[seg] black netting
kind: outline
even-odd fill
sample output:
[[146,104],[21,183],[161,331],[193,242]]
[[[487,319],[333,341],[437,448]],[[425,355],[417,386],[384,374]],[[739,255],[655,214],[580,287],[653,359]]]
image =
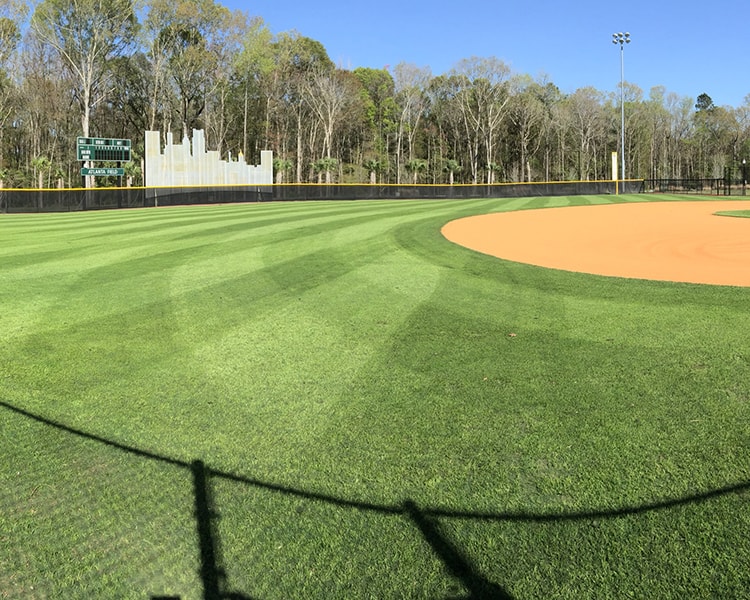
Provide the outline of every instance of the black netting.
[[180,188],[115,188],[40,190],[0,190],[0,212],[56,212],[162,206],[279,201],[405,199],[462,199],[551,196],[592,195],[623,193],[640,193],[648,190],[642,180],[620,182],[617,187],[612,181],[587,182],[519,183],[484,185],[437,185],[297,184]]
[[100,188],[88,190],[79,189],[41,190],[0,190],[0,211],[9,213],[18,212],[59,212],[142,207],[146,206],[146,188]]

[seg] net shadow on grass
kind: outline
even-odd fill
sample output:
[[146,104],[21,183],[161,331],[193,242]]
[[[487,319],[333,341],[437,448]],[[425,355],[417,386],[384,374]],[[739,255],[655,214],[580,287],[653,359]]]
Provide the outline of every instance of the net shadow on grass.
[[[589,520],[624,517],[700,503],[728,495],[750,491],[750,480],[676,498],[617,508],[574,512],[558,512],[540,513],[519,511],[507,512],[478,512],[419,506],[410,499],[405,499],[402,504],[382,504],[362,502],[276,484],[210,468],[198,459],[188,462],[127,445],[59,423],[0,400],[0,408],[63,432],[102,444],[141,458],[160,462],[190,472],[193,485],[195,527],[200,560],[199,576],[203,589],[203,600],[252,600],[251,596],[237,591],[229,591],[223,566],[219,538],[215,525],[219,515],[214,504],[211,485],[212,479],[219,479],[271,492],[311,501],[321,502],[338,507],[405,518],[416,528],[446,569],[470,594],[464,597],[472,600],[487,599],[512,600],[510,593],[502,587],[486,578],[440,529],[438,519],[451,519],[494,522],[515,522],[542,523]],[[178,600],[180,596],[151,596],[151,600]]]

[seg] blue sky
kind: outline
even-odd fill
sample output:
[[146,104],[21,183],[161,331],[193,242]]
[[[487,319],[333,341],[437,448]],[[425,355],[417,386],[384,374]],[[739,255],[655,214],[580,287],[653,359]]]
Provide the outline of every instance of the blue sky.
[[639,86],[647,96],[653,86],[662,85],[669,92],[695,99],[700,93],[707,93],[717,105],[741,106],[750,91],[750,3],[739,0],[686,1],[633,0],[614,2],[583,0],[568,3],[561,0],[511,1],[377,0],[371,3],[354,0],[328,0],[320,3],[309,0],[216,0],[220,4],[262,18],[273,33],[292,30],[323,43],[334,63],[348,69],[359,67],[381,68],[404,62],[430,68],[434,76],[448,72],[461,58],[494,56],[506,62],[516,74],[545,75],[566,94],[590,85],[604,92],[617,92],[620,79],[620,49],[611,43],[612,32],[629,31],[633,40],[624,50],[625,80]]

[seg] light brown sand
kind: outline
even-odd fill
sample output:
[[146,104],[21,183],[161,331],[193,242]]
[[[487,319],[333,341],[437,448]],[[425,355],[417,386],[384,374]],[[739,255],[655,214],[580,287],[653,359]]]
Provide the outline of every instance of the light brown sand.
[[631,278],[741,286],[750,286],[750,218],[735,218],[715,215],[716,211],[737,210],[750,210],[750,202],[742,201],[654,202],[540,209],[491,214],[464,218],[446,224],[441,232],[448,240],[486,254],[513,261],[562,270]]

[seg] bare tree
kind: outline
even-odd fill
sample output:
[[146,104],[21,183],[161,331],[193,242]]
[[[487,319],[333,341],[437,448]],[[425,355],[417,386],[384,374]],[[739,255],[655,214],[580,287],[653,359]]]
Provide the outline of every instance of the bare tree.
[[577,140],[577,180],[589,180],[596,174],[597,145],[603,139],[603,135],[606,130],[607,119],[603,104],[604,99],[602,93],[591,87],[578,89],[566,99],[565,106],[570,116],[570,123],[573,135]]
[[272,45],[274,69],[264,81],[264,88],[266,96],[265,131],[265,141],[283,157],[295,155],[295,175],[297,183],[303,181],[303,169],[310,166],[310,176],[314,175],[313,163],[320,154],[316,149],[321,123],[320,119],[315,118],[306,99],[306,90],[309,86],[309,81],[315,74],[333,70],[334,66],[322,44],[295,32],[289,32],[279,35]]
[[14,98],[17,94],[17,87],[15,81],[14,67],[16,63],[13,59],[20,41],[20,24],[26,13],[27,5],[18,3],[4,2],[0,5],[0,171],[4,166],[4,158],[3,154],[5,126],[13,112],[15,107]]
[[666,102],[666,107],[669,114],[669,151],[672,158],[672,170],[670,176],[678,178],[693,176],[692,167],[688,148],[692,134],[692,121],[691,116],[692,100],[688,97],[681,97],[676,94],[668,94]]
[[515,137],[519,152],[519,157],[518,161],[521,181],[532,181],[531,173],[530,156],[540,145],[543,139],[540,129],[548,113],[543,101],[544,89],[541,85],[525,75],[514,78],[513,83],[514,90],[509,107],[509,118],[513,125]]
[[511,69],[501,60],[493,57],[487,58],[473,57],[459,62],[452,72],[465,82],[459,97],[470,153],[471,175],[474,183],[478,182],[480,147],[484,154],[484,161],[487,167],[487,183],[493,183],[494,179],[495,148],[497,133],[507,112],[507,107],[510,97],[507,82]]
[[[238,11],[223,14],[222,22],[217,26],[211,48],[215,57],[214,70],[212,74],[213,84],[207,91],[207,101],[206,128],[213,142],[212,146],[221,153],[227,142],[230,130],[238,119],[238,115],[229,110],[229,99],[236,85],[236,73],[242,45],[242,36],[248,25],[246,15]],[[235,146],[239,152],[243,152],[243,146]]]
[[264,121],[267,129],[269,121],[268,117],[269,99],[267,92],[268,87],[267,82],[274,68],[272,48],[272,33],[260,17],[254,17],[249,23],[242,40],[242,47],[236,61],[236,69],[242,85],[242,146],[244,154],[248,156],[251,119],[250,110],[252,98],[257,98],[256,109],[265,116]]
[[34,158],[41,155],[48,156],[55,162],[65,164],[71,155],[76,136],[80,134],[80,121],[74,111],[70,110],[71,91],[74,86],[70,76],[62,66],[60,55],[48,46],[33,39],[24,46],[20,61],[24,76],[18,91],[18,107],[14,117],[24,123],[22,147],[24,148],[25,162],[31,164]]
[[354,90],[357,80],[348,76],[348,72],[336,70],[319,69],[312,73],[304,88],[304,98],[318,121],[323,133],[321,158],[325,161],[319,164],[327,165],[325,169],[326,183],[330,183],[331,163],[336,131],[342,127],[347,110],[353,110],[358,97]]
[[206,98],[221,80],[216,77],[224,45],[227,41],[225,34],[231,23],[232,12],[211,0],[151,0],[149,13],[146,19],[146,28],[154,35],[152,56],[159,56],[158,61],[166,61],[165,65],[171,81],[174,85],[178,104],[179,117],[183,135],[187,135],[198,123],[206,107]]
[[401,182],[400,174],[401,170],[404,139],[407,143],[407,161],[413,160],[414,146],[414,141],[418,131],[419,124],[426,110],[427,98],[425,93],[431,78],[431,72],[428,67],[422,68],[406,63],[399,63],[394,69],[394,77],[396,101],[400,109],[398,123],[396,145],[396,157],[397,183]]
[[157,122],[159,115],[164,113],[165,107],[164,96],[170,92],[167,81],[168,75],[168,65],[169,57],[167,49],[167,40],[162,39],[161,32],[164,23],[150,16],[145,21],[143,26],[141,43],[145,46],[145,53],[148,58],[149,70],[148,74],[149,82],[148,110],[147,121],[149,130],[157,130]]
[[335,71],[318,71],[312,75],[305,88],[305,99],[315,115],[319,120],[323,130],[323,136],[322,157],[331,158],[331,152],[333,145],[333,134],[338,121],[347,102],[347,89],[342,80]]
[[108,96],[108,61],[126,51],[132,44],[137,26],[133,0],[44,0],[36,9],[31,21],[32,29],[38,37],[57,51],[76,84],[75,93],[81,112],[81,124],[84,137],[88,137],[90,133],[91,110]]

